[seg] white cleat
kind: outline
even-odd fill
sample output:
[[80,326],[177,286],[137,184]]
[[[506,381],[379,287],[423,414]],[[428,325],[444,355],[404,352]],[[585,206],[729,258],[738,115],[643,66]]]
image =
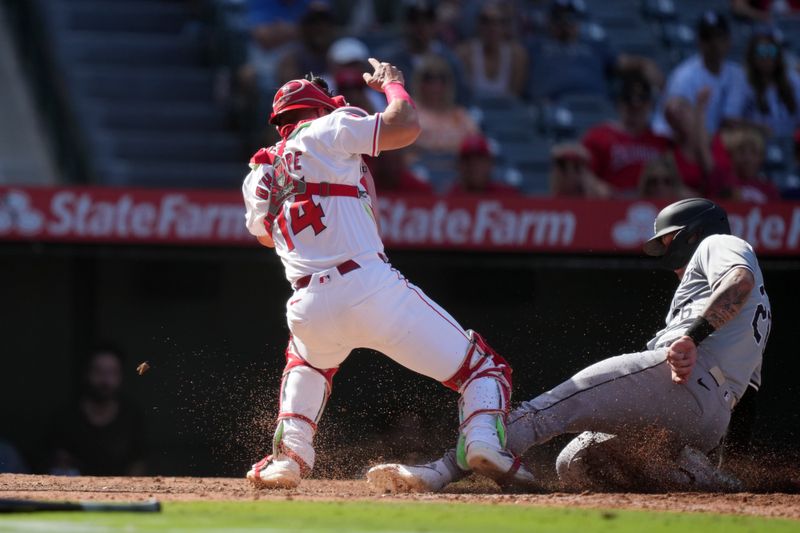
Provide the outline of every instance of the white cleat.
[[513,456],[508,450],[480,441],[472,441],[466,448],[466,461],[470,468],[475,472],[493,480],[504,489],[535,489],[535,479],[533,475],[521,462],[519,458]]
[[383,493],[439,492],[453,480],[452,475],[444,468],[438,469],[436,466],[439,461],[430,464],[409,466],[398,464],[382,464],[371,468],[367,473],[367,480],[370,487],[373,491]]
[[296,488],[299,484],[301,479],[300,466],[293,460],[286,458],[282,458],[274,459],[270,456],[255,464],[247,473],[246,477],[253,484],[255,488],[262,489],[291,489]]

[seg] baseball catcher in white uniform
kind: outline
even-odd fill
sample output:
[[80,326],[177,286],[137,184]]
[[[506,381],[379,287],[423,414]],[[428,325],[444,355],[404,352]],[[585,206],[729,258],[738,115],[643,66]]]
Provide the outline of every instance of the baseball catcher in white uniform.
[[476,332],[462,329],[458,322],[389,264],[379,233],[375,186],[361,155],[406,147],[418,137],[420,128],[414,103],[404,89],[402,73],[391,65],[370,59],[375,72],[363,75],[369,87],[385,94],[388,103],[385,111],[371,115],[330,94],[324,82],[316,78],[291,80],[276,92],[270,121],[280,131],[281,141],[254,154],[243,188],[247,228],[264,246],[276,248],[294,292],[285,305],[290,334],[280,392],[280,406],[272,453],[254,465],[246,476],[258,488],[293,488],[313,469],[315,455],[312,440],[332,387],[334,373],[355,347],[376,349],[409,369],[439,381],[460,394],[460,432],[457,446],[463,465],[503,483],[527,482],[533,478],[505,448],[505,427],[511,391],[511,367]]
[[[762,358],[771,327],[771,309],[756,256],[748,243],[731,234],[725,210],[708,200],[697,198],[679,201],[661,210],[655,221],[655,234],[644,246],[645,254],[660,257],[661,265],[676,272],[680,281],[666,318],[666,326],[649,342],[645,351],[608,358],[586,368],[553,389],[521,405],[510,414],[507,431],[509,451],[517,455],[558,435],[579,433],[557,457],[556,468],[560,479],[570,489],[738,490],[739,481],[716,468],[707,456],[721,444],[729,423],[732,410],[749,387],[759,388]],[[427,465],[411,466],[391,464],[378,465],[368,472],[368,480],[379,491],[434,491],[465,475],[452,449],[441,459]]]

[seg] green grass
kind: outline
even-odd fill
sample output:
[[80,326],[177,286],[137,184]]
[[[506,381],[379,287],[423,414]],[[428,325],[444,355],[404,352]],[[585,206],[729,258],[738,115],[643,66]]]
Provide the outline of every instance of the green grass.
[[598,531],[624,532],[703,532],[800,532],[800,521],[723,515],[565,509],[507,505],[422,503],[364,502],[254,501],[250,502],[165,502],[161,514],[47,513],[21,515],[5,515],[0,518],[0,532],[82,532],[93,533],[109,531],[140,532],[240,531],[282,532],[297,531],[309,533],[326,532],[456,532],[461,533],[568,532],[591,533]]

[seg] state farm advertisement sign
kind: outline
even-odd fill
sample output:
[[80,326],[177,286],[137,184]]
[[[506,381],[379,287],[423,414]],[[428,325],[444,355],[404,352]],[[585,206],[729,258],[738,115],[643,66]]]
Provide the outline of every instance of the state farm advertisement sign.
[[[380,200],[381,231],[389,249],[438,249],[570,253],[638,253],[642,243],[653,234],[653,219],[663,205],[644,201],[607,201],[534,198],[449,198],[385,195]],[[257,245],[244,226],[244,209],[239,191],[129,189],[88,187],[63,188],[0,187],[0,240],[21,241],[230,246]],[[763,255],[797,255],[800,250],[800,203],[783,203],[766,206],[725,203],[734,233],[746,239]]]
[[0,238],[49,241],[187,244],[209,244],[218,245],[248,243],[252,240],[243,224],[244,210],[239,195],[209,191],[132,190],[112,188],[64,188],[60,189],[40,188],[0,188]]

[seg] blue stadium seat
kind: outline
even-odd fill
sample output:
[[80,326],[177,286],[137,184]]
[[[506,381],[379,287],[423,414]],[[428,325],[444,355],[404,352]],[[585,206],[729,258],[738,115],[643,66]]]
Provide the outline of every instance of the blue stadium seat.
[[201,64],[203,56],[197,46],[180,36],[165,34],[148,35],[144,34],[98,35],[94,32],[74,32],[65,39],[63,44],[70,58],[83,64],[95,66],[151,66],[155,65],[184,66]]
[[154,2],[130,0],[115,0],[111,1],[95,0],[70,0],[66,16],[67,28],[71,30],[87,30],[106,33],[116,32],[179,33],[187,22],[186,6],[176,2]]
[[195,101],[209,101],[212,96],[212,73],[206,70],[190,68],[141,69],[110,67],[100,68],[81,68],[74,73],[75,83],[86,96],[99,99],[146,100],[175,100],[180,102]]
[[88,107],[87,111],[96,125],[107,129],[125,131],[167,131],[171,132],[212,131],[224,129],[226,124],[225,114],[218,108],[202,103],[184,103],[153,101],[138,101],[133,105],[120,105],[112,103],[95,103]]

